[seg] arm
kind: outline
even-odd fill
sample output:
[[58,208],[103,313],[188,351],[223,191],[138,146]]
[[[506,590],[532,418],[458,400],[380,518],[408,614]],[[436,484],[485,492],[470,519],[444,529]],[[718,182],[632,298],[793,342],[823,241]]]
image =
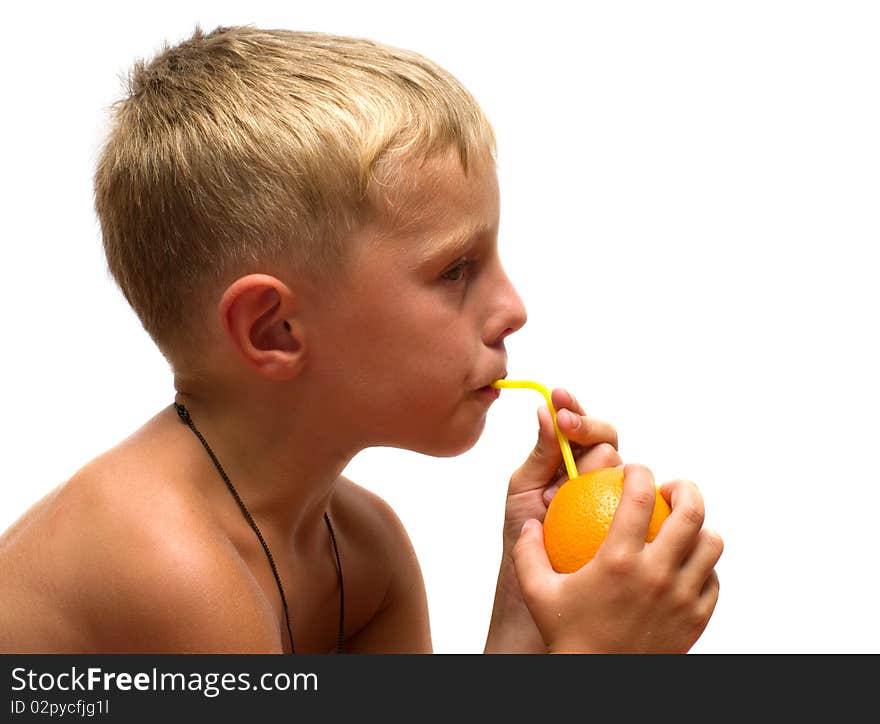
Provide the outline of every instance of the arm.
[[497,581],[492,613],[484,653],[547,653],[547,647],[522,597],[511,554],[505,548]]

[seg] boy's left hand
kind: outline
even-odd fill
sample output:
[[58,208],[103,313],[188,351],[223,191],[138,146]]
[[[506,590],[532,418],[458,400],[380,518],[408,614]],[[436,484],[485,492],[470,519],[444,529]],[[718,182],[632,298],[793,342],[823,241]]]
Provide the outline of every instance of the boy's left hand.
[[[544,520],[548,505],[558,489],[568,478],[549,408],[544,406],[537,411],[540,425],[537,443],[525,462],[511,475],[506,502],[502,558],[485,652],[508,652],[535,653],[546,652],[546,647],[522,596],[513,561],[513,550],[519,538],[524,522],[530,519]],[[617,431],[609,423],[587,417],[579,403],[565,389],[554,389],[551,394],[560,430],[568,438],[579,472],[583,473],[600,468],[620,465],[622,460],[617,450]]]
[[[537,443],[524,464],[514,472],[510,480],[507,496],[504,529],[504,550],[507,554],[518,540],[524,521],[533,518],[543,521],[550,501],[558,489],[568,478],[548,407],[544,406],[538,410],[540,427]],[[617,449],[618,437],[615,428],[609,423],[588,417],[576,399],[564,389],[558,388],[552,391],[551,398],[557,411],[557,420],[560,430],[569,441],[580,474],[604,467],[614,467],[623,463]]]

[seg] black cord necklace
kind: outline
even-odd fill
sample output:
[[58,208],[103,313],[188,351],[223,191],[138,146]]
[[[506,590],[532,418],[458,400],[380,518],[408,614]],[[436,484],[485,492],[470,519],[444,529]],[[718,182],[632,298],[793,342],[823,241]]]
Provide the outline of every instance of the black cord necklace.
[[[290,622],[288,604],[276,565],[267,544],[256,523],[213,451],[201,433],[196,427],[192,420],[189,412],[184,405],[175,402],[174,405],[180,418],[192,431],[202,444],[240,508],[243,514],[259,540],[267,557],[280,593],[291,649],[291,654],[295,653],[294,640]],[[329,516],[326,511],[323,516],[328,528],[336,560],[340,595],[340,614],[337,647],[337,653],[342,654],[344,635],[344,592],[342,568],[336,539]]]

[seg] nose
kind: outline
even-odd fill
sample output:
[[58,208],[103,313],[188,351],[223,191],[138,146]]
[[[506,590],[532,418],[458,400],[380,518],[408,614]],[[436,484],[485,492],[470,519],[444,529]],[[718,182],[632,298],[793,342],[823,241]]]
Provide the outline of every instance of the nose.
[[502,269],[500,273],[501,279],[496,298],[496,303],[486,324],[484,342],[491,346],[501,343],[505,338],[522,328],[528,319],[525,305],[505,272]]

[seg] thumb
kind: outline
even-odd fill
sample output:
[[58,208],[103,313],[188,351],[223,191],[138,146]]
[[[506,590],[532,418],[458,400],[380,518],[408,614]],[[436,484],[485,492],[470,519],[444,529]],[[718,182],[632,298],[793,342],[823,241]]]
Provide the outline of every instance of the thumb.
[[518,582],[524,598],[528,603],[538,597],[540,591],[546,590],[548,579],[555,574],[546,553],[543,538],[543,525],[535,519],[529,519],[524,524],[519,538],[512,551],[513,562]]
[[537,442],[525,462],[511,476],[508,494],[514,494],[544,487],[549,483],[562,463],[562,456],[549,408],[544,405],[538,409],[539,430]]

